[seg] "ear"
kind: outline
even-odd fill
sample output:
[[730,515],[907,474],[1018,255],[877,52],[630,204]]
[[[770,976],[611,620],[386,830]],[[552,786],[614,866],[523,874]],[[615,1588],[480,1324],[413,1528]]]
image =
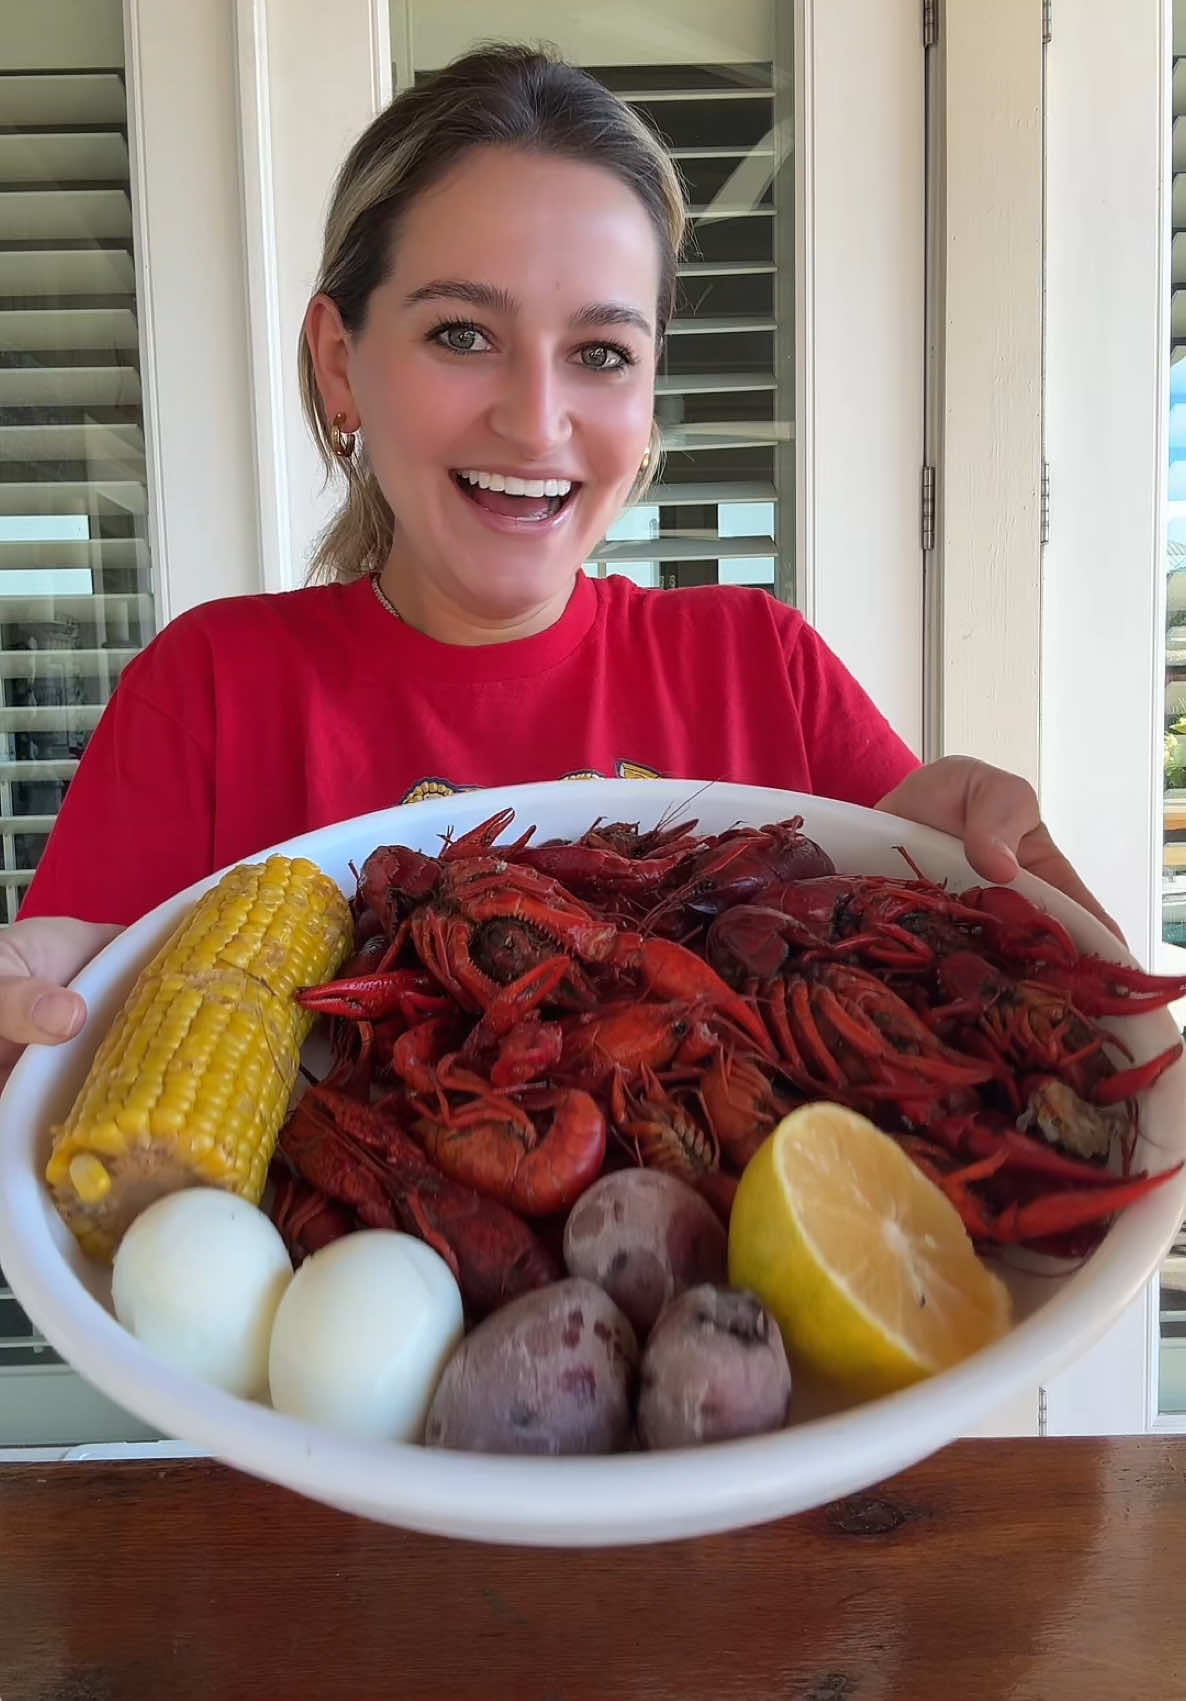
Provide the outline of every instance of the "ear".
[[343,428],[348,432],[358,428],[359,415],[350,383],[350,339],[335,303],[326,294],[317,294],[310,303],[304,320],[304,334],[310,353],[327,420],[343,415]]

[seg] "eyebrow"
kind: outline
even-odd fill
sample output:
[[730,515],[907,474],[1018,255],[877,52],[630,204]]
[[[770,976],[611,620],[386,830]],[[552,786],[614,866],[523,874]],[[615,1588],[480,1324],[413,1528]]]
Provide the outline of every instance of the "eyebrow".
[[[501,287],[477,281],[458,279],[436,279],[414,290],[405,297],[404,305],[409,307],[425,301],[446,299],[459,301],[510,317],[518,311],[518,304],[510,294]],[[630,326],[649,336],[654,335],[652,324],[645,314],[632,307],[617,303],[590,303],[579,309],[569,321],[573,326],[588,327]]]

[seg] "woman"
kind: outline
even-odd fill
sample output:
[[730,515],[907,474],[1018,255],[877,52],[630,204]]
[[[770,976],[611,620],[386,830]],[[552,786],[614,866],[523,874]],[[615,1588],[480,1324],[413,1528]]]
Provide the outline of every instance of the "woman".
[[654,373],[673,302],[684,212],[675,169],[646,126],[591,77],[523,47],[473,53],[397,100],[360,138],[342,168],[328,218],[321,277],[307,314],[300,357],[305,408],[328,464],[345,470],[347,497],[313,564],[319,583],[299,592],[210,603],[174,620],[126,670],[80,765],[19,918],[0,941],[0,1066],[25,1043],[69,1038],[86,1018],[82,1001],[62,986],[118,928],[196,878],[298,832],[435,791],[591,774],[646,773],[783,786],[877,806],[960,836],[983,877],[1006,882],[1024,866],[1096,907],[1041,825],[1033,792],[1023,781],[963,757],[922,767],[800,615],[755,589],[642,592],[624,579],[587,580],[580,564],[655,470]]

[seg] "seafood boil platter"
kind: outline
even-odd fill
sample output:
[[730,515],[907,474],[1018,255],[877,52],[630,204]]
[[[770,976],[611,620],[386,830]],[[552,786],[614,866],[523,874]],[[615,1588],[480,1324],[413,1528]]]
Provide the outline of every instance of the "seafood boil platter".
[[956,840],[885,814],[799,793],[690,781],[566,781],[442,797],[349,820],[276,846],[175,896],[118,936],[75,980],[90,1019],[67,1045],[28,1048],[0,1097],[0,1262],[16,1297],[53,1347],[90,1383],[145,1422],[247,1472],[365,1517],[453,1537],[551,1546],[656,1541],[751,1525],[858,1491],[921,1459],[1071,1362],[1102,1336],[1158,1267],[1186,1212],[1186,1064],[1168,1005],[1186,986],[1148,975],[1095,917],[1029,875],[995,888],[975,875]]

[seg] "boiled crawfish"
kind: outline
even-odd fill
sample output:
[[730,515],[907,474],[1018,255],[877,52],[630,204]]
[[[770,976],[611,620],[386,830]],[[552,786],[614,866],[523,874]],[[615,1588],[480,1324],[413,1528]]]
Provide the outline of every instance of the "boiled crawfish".
[[428,1157],[445,1174],[527,1217],[549,1216],[567,1210],[600,1173],[605,1154],[606,1128],[604,1116],[590,1095],[578,1089],[535,1089],[529,1096],[517,1098],[492,1091],[480,1077],[449,1065],[447,1059],[437,1072],[436,1105],[423,1104],[412,1129]]
[[761,901],[767,891],[782,884],[831,873],[835,865],[822,847],[802,833],[803,818],[798,816],[759,827],[737,827],[705,840],[681,871],[680,884],[666,893],[647,915],[645,927],[652,932],[661,924],[670,930],[673,916],[684,928],[740,905]]
[[689,1105],[667,1091],[651,1068],[643,1067],[637,1091],[627,1086],[621,1074],[615,1075],[611,1089],[611,1115],[615,1131],[642,1166],[658,1169],[685,1182],[703,1194],[727,1226],[738,1177],[722,1170],[718,1141]]
[[1063,993],[1036,981],[1015,981],[973,952],[963,951],[943,957],[938,964],[939,982],[952,1002],[931,1009],[930,1020],[939,1027],[956,1019],[973,1025],[1002,1063],[1001,1079],[1014,1071],[1026,1076],[1038,1072],[1054,1074],[1067,1083],[1079,1097],[1095,1105],[1117,1105],[1148,1089],[1183,1051],[1180,1041],[1146,1062],[1121,1070],[1109,1058],[1106,1047],[1119,1045],[1114,1035],[1088,1020]]
[[[365,1097],[372,1081],[394,1080],[392,1100],[378,1111],[338,1098],[338,1121],[312,1126],[334,1158],[324,1193],[288,1177],[277,1210],[306,1245],[367,1220],[434,1226],[428,1205],[464,1239],[472,1226],[486,1277],[517,1246],[531,1269],[548,1256],[516,1212],[554,1215],[625,1149],[696,1184],[726,1217],[737,1173],[787,1108],[817,1097],[853,1105],[893,1134],[957,1205],[976,1239],[1080,1251],[1113,1213],[1165,1177],[1115,1176],[1104,1166],[1118,1144],[1126,1167],[1137,1131],[1132,1101],[1180,1051],[1174,1046],[1147,1064],[1120,1067],[1118,1042],[1094,1021],[1102,1013],[1136,1013],[1186,994],[1186,978],[1153,977],[1079,954],[1060,925],[1010,889],[979,886],[954,894],[910,865],[913,878],[839,875],[798,818],[696,839],[692,822],[644,833],[628,822],[596,823],[578,842],[533,844],[534,829],[498,845],[513,818],[508,809],[428,855],[400,846],[380,846],[363,865],[354,902],[360,952],[330,985],[305,991],[302,1002],[333,1017],[339,1080]],[[307,1129],[291,1138],[314,1171],[324,1160]],[[507,1217],[530,1239],[502,1241]],[[445,1177],[446,1166],[492,1198]]]
[[[334,1205],[347,1207],[366,1228],[397,1229],[420,1237],[443,1257],[457,1279],[467,1311],[477,1319],[525,1292],[558,1279],[559,1270],[548,1250],[518,1215],[491,1199],[443,1174],[403,1129],[389,1107],[368,1105],[326,1086],[310,1086],[290,1114],[278,1139],[278,1156],[310,1188]],[[325,1241],[326,1224],[307,1195],[289,1196],[283,1219],[300,1253]]]

